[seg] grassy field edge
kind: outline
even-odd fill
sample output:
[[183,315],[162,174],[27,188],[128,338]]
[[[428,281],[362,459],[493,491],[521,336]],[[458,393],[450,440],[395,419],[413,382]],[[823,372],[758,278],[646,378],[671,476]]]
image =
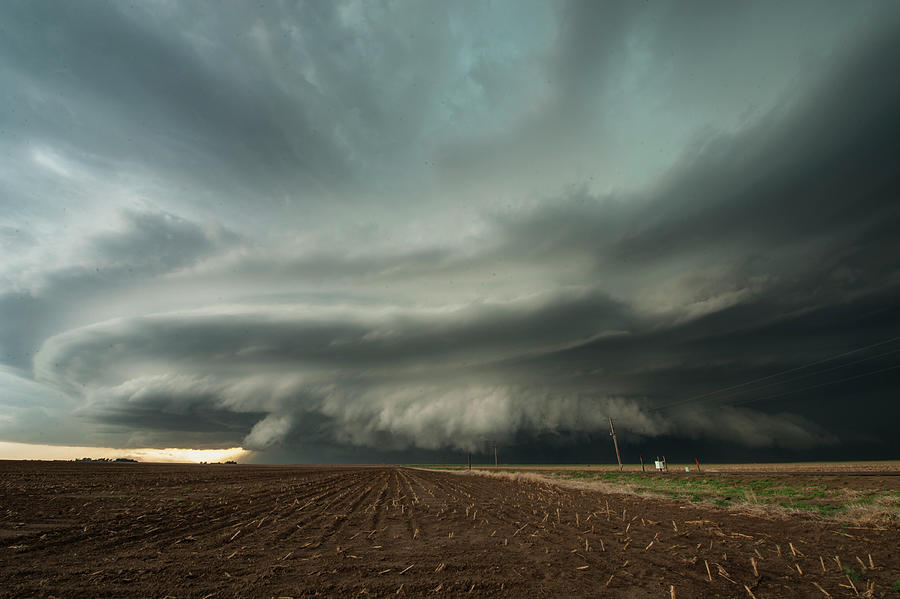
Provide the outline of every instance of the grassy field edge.
[[838,529],[865,526],[890,527],[900,526],[900,490],[871,488],[867,489],[852,488],[849,476],[809,476],[797,479],[772,473],[751,477],[745,474],[734,476],[720,472],[710,472],[693,476],[626,471],[582,470],[576,467],[551,469],[483,468],[431,468],[464,474],[536,481],[580,489],[667,499],[702,504],[717,508],[768,517],[775,516],[786,517],[800,515],[837,522]]

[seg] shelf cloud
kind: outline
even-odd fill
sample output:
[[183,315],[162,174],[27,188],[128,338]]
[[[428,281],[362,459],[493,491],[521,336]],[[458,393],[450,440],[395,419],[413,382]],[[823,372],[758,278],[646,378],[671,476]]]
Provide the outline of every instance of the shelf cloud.
[[260,461],[423,460],[485,450],[489,442],[502,443],[506,460],[605,460],[608,420],[613,417],[626,452],[721,458],[880,457],[900,449],[892,430],[900,371],[900,85],[894,73],[900,48],[900,8],[884,3],[759,3],[734,8],[701,1],[676,7],[627,3],[410,3],[393,6],[352,2],[251,5],[95,3],[74,7],[39,1],[0,6],[0,268],[0,442],[125,448],[246,448]]

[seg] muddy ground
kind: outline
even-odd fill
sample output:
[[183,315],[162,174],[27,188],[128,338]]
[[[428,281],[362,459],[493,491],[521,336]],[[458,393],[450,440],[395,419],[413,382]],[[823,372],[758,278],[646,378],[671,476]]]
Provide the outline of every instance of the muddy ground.
[[0,462],[0,597],[176,597],[441,596],[571,597],[576,596],[649,597],[854,597],[870,589],[873,597],[900,597],[891,587],[900,577],[900,530],[895,526],[848,527],[811,516],[760,517],[688,503],[568,488],[537,481],[390,467],[316,468],[231,465],[87,464],[59,462]]

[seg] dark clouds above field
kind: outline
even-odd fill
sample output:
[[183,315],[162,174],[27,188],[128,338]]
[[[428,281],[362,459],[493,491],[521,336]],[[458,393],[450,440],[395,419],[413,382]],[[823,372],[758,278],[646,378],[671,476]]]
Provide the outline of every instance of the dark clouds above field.
[[596,3],[270,3],[264,4],[6,2],[0,13],[0,441],[129,447],[249,447],[264,461],[427,459],[483,448],[497,438],[509,459],[608,461],[607,416],[613,416],[630,460],[636,452],[738,457],[896,457],[900,350],[900,97],[900,7],[890,3]]

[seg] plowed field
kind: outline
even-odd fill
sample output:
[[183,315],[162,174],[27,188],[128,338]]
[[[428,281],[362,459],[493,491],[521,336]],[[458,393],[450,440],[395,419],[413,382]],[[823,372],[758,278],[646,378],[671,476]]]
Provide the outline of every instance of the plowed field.
[[618,597],[826,597],[849,597],[869,593],[892,598],[891,586],[900,576],[900,536],[896,528],[842,527],[831,521],[803,517],[763,518],[679,502],[566,488],[542,482],[389,467],[323,468],[205,465],[99,464],[0,462],[0,597],[262,597],[442,595],[533,597],[609,596]]

